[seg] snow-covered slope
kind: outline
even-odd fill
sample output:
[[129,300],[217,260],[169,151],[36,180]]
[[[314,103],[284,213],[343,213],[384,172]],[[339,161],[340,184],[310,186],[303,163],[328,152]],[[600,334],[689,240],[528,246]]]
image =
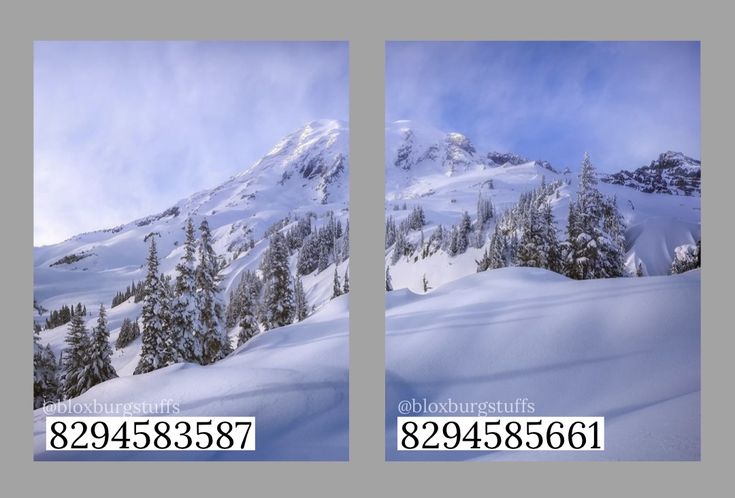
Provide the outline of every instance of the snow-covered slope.
[[75,404],[96,402],[101,405],[110,406],[115,403],[160,406],[162,401],[169,400],[178,404],[181,416],[256,416],[256,452],[104,452],[45,452],[45,416],[42,409],[34,411],[34,453],[36,459],[104,459],[115,460],[138,459],[149,460],[164,459],[307,460],[346,460],[348,456],[348,295],[331,300],[316,314],[297,324],[275,329],[255,337],[227,358],[209,366],[178,364],[143,375],[120,377],[94,387],[71,402]]
[[[700,392],[700,270],[673,276],[574,281],[545,270],[526,268],[505,268],[466,276],[421,296],[406,289],[386,293],[386,451],[389,459],[568,459],[697,460],[699,456]],[[524,397],[535,404],[535,416],[606,416],[606,450],[602,452],[517,452],[495,453],[430,452],[396,452],[396,422],[399,401],[425,398],[429,401],[482,402],[511,402]]]
[[[132,282],[145,279],[146,237],[152,233],[160,235],[157,242],[162,271],[171,275],[183,252],[184,226],[189,216],[197,226],[205,216],[213,233],[215,250],[227,260],[223,287],[226,296],[238,282],[240,273],[247,269],[256,270],[269,243],[264,231],[283,218],[314,213],[313,226],[319,226],[325,222],[325,215],[331,210],[344,225],[348,217],[348,128],[344,122],[325,120],[310,123],[286,137],[261,159],[247,169],[214,188],[202,191],[180,201],[162,213],[139,219],[118,227],[78,235],[58,244],[34,248],[34,298],[49,311],[80,302],[91,312],[88,321],[91,326],[99,303],[109,308],[113,296]],[[334,265],[330,265],[325,271],[305,276],[303,281],[309,304],[318,308],[330,298]],[[129,302],[110,310],[112,341],[116,338],[123,317],[135,319],[140,313],[140,304]],[[123,374],[133,369],[139,343],[134,343],[123,351],[115,351],[115,367]],[[63,344],[67,326],[41,332],[41,342],[51,344],[57,355]],[[33,318],[41,324],[45,320],[36,313]],[[343,276],[347,262],[343,262],[339,269]],[[251,237],[255,245],[249,248]]]
[[[474,220],[478,195],[491,199],[498,214],[518,202],[521,193],[529,191],[541,184],[560,180],[565,183],[559,190],[559,197],[552,200],[552,208],[560,238],[565,230],[569,203],[576,195],[578,177],[566,168],[554,167],[544,160],[529,160],[517,154],[478,151],[468,138],[458,133],[446,133],[422,124],[409,121],[399,121],[386,126],[385,176],[386,180],[386,216],[393,216],[398,223],[410,213],[410,206],[419,205],[425,210],[427,224],[423,229],[426,240],[440,223],[444,228],[459,223],[461,215],[466,210]],[[676,246],[696,242],[700,237],[700,198],[696,196],[678,196],[646,192],[621,185],[599,182],[598,187],[604,194],[615,197],[627,228],[626,238],[628,242],[626,265],[629,273],[634,274],[640,263],[645,275],[663,275],[669,273]],[[422,279],[424,274],[434,288],[476,271],[476,262],[483,253],[483,248],[471,248],[465,253],[450,258],[443,250],[427,258],[403,258],[390,268],[394,287],[422,291]],[[391,252],[390,247],[386,252],[386,264],[390,264]],[[421,236],[417,231],[410,235],[416,240]],[[406,203],[408,210],[400,209]]]

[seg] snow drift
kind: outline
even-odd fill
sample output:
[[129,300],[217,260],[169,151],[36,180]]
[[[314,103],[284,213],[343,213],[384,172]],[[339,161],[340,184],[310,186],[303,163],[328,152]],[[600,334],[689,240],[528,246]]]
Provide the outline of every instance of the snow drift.
[[34,410],[34,454],[36,460],[120,460],[223,459],[246,460],[346,460],[348,456],[348,295],[331,301],[318,313],[297,324],[275,329],[258,335],[225,359],[212,365],[178,364],[145,374],[121,377],[100,384],[72,400],[71,404],[97,403],[111,406],[115,403],[159,406],[163,400],[172,400],[178,404],[180,411],[171,415],[194,416],[256,416],[256,452],[45,452],[45,415],[43,409]]
[[[386,294],[386,452],[388,459],[418,459],[457,460],[481,458],[491,459],[668,460],[699,460],[700,451],[700,270],[672,276],[575,281],[545,270],[525,268],[506,268],[466,276],[420,296],[405,288]],[[535,404],[535,416],[606,416],[606,450],[602,452],[510,452],[502,453],[420,452],[396,452],[396,422],[398,402],[414,398],[440,402],[451,398],[457,402],[508,401],[524,397]]]

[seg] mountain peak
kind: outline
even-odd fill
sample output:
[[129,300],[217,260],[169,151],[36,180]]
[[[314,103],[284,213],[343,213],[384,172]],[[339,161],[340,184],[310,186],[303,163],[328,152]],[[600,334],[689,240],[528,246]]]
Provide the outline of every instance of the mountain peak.
[[445,132],[425,124],[409,120],[401,120],[386,124],[386,168],[392,165],[401,170],[411,170],[418,166],[449,175],[477,168],[505,166],[515,166],[530,163],[553,172],[557,172],[548,161],[538,160],[534,161],[513,153],[488,152],[487,154],[480,154],[470,139],[464,134],[456,131]]
[[658,159],[654,160],[650,163],[650,168],[663,169],[668,169],[680,167],[696,170],[701,168],[701,161],[692,158],[687,156],[681,152],[673,151],[669,150],[659,155]]
[[696,195],[701,195],[700,185],[701,179],[701,162],[685,155],[681,152],[667,151],[662,153],[647,166],[639,167],[633,171],[623,170],[617,173],[602,177],[602,181],[609,183],[630,187],[648,193],[658,193],[689,196]]

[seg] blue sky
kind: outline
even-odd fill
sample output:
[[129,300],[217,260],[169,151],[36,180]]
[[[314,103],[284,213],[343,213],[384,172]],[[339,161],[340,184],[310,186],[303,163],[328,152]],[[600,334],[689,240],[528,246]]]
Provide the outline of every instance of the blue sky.
[[81,232],[114,226],[164,209],[192,193],[217,184],[251,165],[287,134],[316,118],[348,120],[348,43],[325,42],[35,42],[34,47],[34,245],[54,243]]
[[557,166],[577,169],[584,152],[588,150],[594,163],[602,172],[633,168],[646,164],[666,150],[680,151],[700,159],[700,54],[698,42],[388,42],[386,48],[386,121],[409,119],[432,125],[443,130],[465,133],[480,149],[519,153],[534,159],[547,159]]

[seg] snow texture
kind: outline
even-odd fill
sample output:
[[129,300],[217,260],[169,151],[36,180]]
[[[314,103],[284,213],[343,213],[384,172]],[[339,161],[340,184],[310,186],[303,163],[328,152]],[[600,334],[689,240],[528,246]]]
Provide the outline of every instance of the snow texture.
[[[577,459],[582,460],[698,460],[700,456],[700,270],[679,275],[643,278],[621,278],[575,281],[546,270],[527,268],[505,268],[470,275],[423,295],[404,289],[386,293],[386,453],[390,460],[462,460],[466,459],[531,460]],[[523,397],[536,404],[534,416],[604,416],[606,420],[605,452],[502,452],[494,453],[446,452],[396,452],[396,422],[398,402],[414,398],[440,402],[452,398],[455,402],[512,401]]]

